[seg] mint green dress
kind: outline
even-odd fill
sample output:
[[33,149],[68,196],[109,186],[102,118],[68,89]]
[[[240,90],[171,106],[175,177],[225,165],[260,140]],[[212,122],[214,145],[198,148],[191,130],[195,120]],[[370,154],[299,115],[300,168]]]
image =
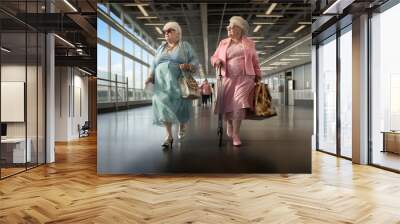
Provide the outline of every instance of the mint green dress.
[[154,91],[152,100],[153,116],[153,124],[163,126],[166,121],[173,124],[184,123],[189,121],[192,108],[192,100],[184,99],[181,96],[178,79],[182,74],[178,64],[188,63],[194,65],[197,71],[198,65],[199,63],[197,57],[189,43],[185,42],[181,42],[170,52],[166,52],[166,43],[164,43],[157,49],[151,69],[151,74],[154,78]]

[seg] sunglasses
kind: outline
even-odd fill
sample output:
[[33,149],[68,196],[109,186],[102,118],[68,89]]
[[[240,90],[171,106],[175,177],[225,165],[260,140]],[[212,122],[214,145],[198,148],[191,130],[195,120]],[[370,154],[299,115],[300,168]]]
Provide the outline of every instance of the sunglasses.
[[228,31],[233,29],[235,26],[228,26],[227,25],[226,30],[228,30]]
[[174,29],[169,29],[161,31],[163,32],[163,34],[171,33],[175,31]]

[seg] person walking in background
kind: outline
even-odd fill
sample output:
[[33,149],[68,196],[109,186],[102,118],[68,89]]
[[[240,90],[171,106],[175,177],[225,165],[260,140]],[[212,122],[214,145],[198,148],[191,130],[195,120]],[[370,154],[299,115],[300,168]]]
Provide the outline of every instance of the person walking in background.
[[[228,38],[221,40],[217,49],[211,59],[211,64],[215,67],[220,67],[223,78],[223,108],[224,118],[227,124],[227,136],[232,138],[234,146],[240,146],[241,142],[239,134],[240,130],[241,122],[245,117],[246,112],[246,108],[253,109],[253,102],[255,82],[260,81],[261,72],[254,42],[246,36],[249,30],[249,26],[246,20],[239,16],[231,16],[229,26],[227,26]],[[218,112],[219,107],[216,107],[216,112]]]
[[210,102],[211,106],[213,102],[213,96],[215,91],[213,90],[215,90],[215,86],[214,83],[211,83],[211,92],[209,100],[210,98]]
[[209,84],[207,79],[205,79],[200,87],[201,91],[202,99],[202,104],[203,106],[207,106],[208,100],[208,99],[210,96],[212,92],[211,87],[211,85]]
[[181,139],[185,136],[187,122],[189,121],[192,108],[192,100],[182,98],[179,86],[179,78],[182,74],[182,70],[188,70],[193,71],[197,70],[199,63],[197,57],[189,43],[182,40],[182,33],[181,28],[177,22],[168,22],[163,26],[163,31],[166,42],[162,43],[156,52],[146,84],[152,82],[154,83],[154,92],[152,100],[153,116],[153,123],[157,125],[164,126],[166,131],[166,137],[161,147],[171,148],[173,143],[172,124],[179,124],[178,138]]

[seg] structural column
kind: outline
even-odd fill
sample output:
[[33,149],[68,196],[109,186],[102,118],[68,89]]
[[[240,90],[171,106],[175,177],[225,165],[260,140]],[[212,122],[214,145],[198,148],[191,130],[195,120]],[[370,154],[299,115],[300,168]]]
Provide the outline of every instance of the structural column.
[[46,37],[46,163],[51,163],[55,161],[55,147],[54,143],[55,129],[55,43],[53,34],[47,34]]
[[352,93],[353,97],[352,102],[352,159],[354,163],[361,164],[368,164],[368,15],[361,15],[360,17],[353,19],[352,30],[352,80]]

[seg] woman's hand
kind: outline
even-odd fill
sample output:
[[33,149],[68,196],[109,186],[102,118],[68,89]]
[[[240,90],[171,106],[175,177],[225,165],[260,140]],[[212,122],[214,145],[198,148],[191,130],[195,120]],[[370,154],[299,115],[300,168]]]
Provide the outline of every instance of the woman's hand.
[[214,68],[215,66],[217,68],[222,66],[222,60],[218,59],[217,59],[214,64]]
[[257,75],[255,75],[255,82],[257,83],[261,81],[261,77]]
[[192,65],[190,64],[180,64],[179,66],[181,70],[190,71],[192,70]]
[[145,84],[146,85],[149,83],[154,83],[154,79],[153,76],[150,76],[146,79]]

